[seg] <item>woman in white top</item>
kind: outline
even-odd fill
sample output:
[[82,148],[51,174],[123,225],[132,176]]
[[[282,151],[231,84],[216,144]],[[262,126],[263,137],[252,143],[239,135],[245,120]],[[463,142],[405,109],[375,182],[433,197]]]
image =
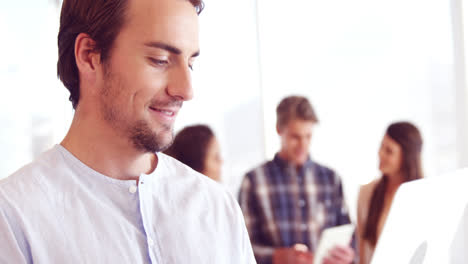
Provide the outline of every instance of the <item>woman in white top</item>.
[[422,139],[419,131],[413,124],[406,122],[399,122],[390,125],[385,133],[379,152],[379,170],[383,173],[381,177],[360,188],[358,199],[357,226],[357,234],[359,246],[360,258],[360,264],[366,264],[370,263],[375,247],[385,222],[396,191],[402,183],[422,178],[423,176],[421,165],[421,161]]

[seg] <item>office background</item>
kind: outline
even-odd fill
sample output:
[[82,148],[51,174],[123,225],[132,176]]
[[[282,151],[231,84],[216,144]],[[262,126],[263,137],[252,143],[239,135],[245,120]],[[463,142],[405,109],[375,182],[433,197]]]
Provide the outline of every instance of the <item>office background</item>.
[[[196,62],[193,74],[195,98],[184,105],[176,123],[176,131],[188,124],[205,123],[214,129],[220,141],[224,162],[222,183],[235,195],[244,173],[274,155],[279,148],[279,141],[275,129],[275,106],[285,95],[300,94],[308,97],[317,111],[320,121],[314,132],[311,150],[312,158],[333,168],[342,176],[351,211],[355,212],[358,187],[379,176],[377,151],[387,125],[394,121],[407,120],[415,123],[421,130],[425,141],[423,159],[425,173],[429,178],[468,165],[468,117],[465,61],[466,9],[462,0],[406,0],[382,1],[360,0],[303,1],[251,0],[205,0],[206,8],[200,16],[200,34],[201,55]],[[58,0],[25,0],[21,1],[1,0],[0,7],[0,178],[4,178],[51,146],[60,142],[67,130],[73,115],[67,91],[56,77],[57,46],[56,42],[60,9]]]

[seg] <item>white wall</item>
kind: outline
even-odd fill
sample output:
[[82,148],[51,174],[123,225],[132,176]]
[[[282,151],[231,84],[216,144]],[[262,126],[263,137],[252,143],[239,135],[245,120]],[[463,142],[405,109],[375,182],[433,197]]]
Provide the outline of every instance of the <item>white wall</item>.
[[466,54],[468,42],[468,6],[464,0],[451,0],[452,13],[452,20],[454,36],[454,44],[455,49],[454,54],[456,84],[457,90],[457,128],[458,163],[459,167],[464,167],[468,166],[468,137],[466,136],[468,133],[468,109],[467,104],[468,100],[467,81],[467,70],[466,63],[467,59]]
[[200,16],[200,23],[201,55],[197,60],[194,71],[194,79],[195,99],[185,104],[179,116],[176,125],[177,130],[188,124],[203,123],[211,125],[220,141],[224,161],[223,178],[223,183],[233,194],[237,194],[238,187],[243,176],[246,172],[264,160],[264,149],[259,67],[258,59],[255,2],[248,0],[240,0],[235,2],[224,0],[207,0],[205,9]]
[[0,1],[0,31],[1,35],[0,50],[0,178],[5,177],[29,161],[40,152],[50,147],[62,138],[71,120],[72,108],[68,101],[68,95],[66,90],[56,78],[57,44],[56,40],[59,20],[57,7],[46,1]]

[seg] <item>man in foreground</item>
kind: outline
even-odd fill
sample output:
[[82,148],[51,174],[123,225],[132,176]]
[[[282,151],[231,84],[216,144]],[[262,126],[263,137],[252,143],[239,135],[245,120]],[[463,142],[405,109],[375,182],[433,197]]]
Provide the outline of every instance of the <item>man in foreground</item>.
[[174,120],[184,101],[190,100],[193,94],[190,73],[193,61],[199,53],[198,38],[198,15],[204,4],[197,0],[64,0],[62,9],[58,42],[59,50],[58,75],[68,90],[75,112],[70,129],[63,141],[0,183],[0,263],[255,263],[241,212],[236,201],[216,184],[173,159],[161,153],[172,141]]

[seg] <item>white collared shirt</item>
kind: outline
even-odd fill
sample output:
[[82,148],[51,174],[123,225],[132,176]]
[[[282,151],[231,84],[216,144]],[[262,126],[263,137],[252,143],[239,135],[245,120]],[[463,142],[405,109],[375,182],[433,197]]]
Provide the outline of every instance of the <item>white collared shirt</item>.
[[250,243],[241,212],[235,199],[218,184],[168,156],[158,153],[158,165],[154,172],[149,175],[141,174],[138,186],[135,180],[122,181],[105,176],[89,168],[59,144],[44,153],[36,160],[0,182],[0,263],[182,263],[255,263]]

